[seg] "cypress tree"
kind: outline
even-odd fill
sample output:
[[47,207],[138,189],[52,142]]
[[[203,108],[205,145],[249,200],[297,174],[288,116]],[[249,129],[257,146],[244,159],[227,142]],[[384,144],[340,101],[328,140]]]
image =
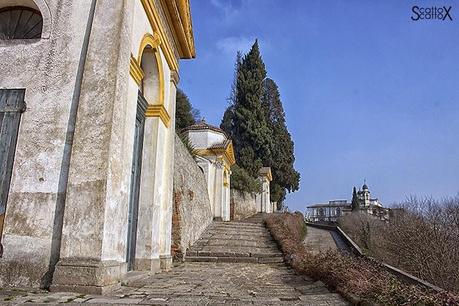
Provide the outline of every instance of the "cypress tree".
[[237,95],[237,88],[238,74],[241,66],[242,60],[242,55],[240,51],[237,51],[235,66],[234,70],[233,81],[231,87],[230,97],[228,99],[228,106],[224,113],[220,127],[223,130],[229,135],[232,135],[233,120],[234,114],[234,104],[236,103]]
[[182,129],[187,127],[196,123],[196,119],[199,115],[199,111],[193,108],[187,96],[181,89],[177,89],[176,100],[176,128],[179,132]]
[[352,211],[354,211],[358,209],[359,207],[359,202],[357,194],[356,188],[354,185],[353,189],[353,193],[351,205]]
[[264,64],[259,51],[258,41],[256,40],[248,54],[243,57],[238,70],[235,91],[235,100],[231,112],[233,113],[231,125],[231,136],[233,141],[238,165],[248,171],[251,176],[257,177],[259,169],[263,166],[262,157],[270,155],[270,131],[266,122],[261,103],[263,92],[263,82],[266,77],[266,72]]
[[273,177],[271,184],[271,197],[272,201],[278,202],[278,208],[281,208],[287,192],[293,192],[299,189],[300,174],[294,168],[294,144],[286,125],[285,113],[282,104],[278,87],[276,83],[271,79],[267,78],[264,82],[263,87],[263,91],[262,105],[266,120],[271,133],[270,132],[271,142],[270,155],[263,156],[263,164],[271,166]]
[[229,105],[225,112],[220,126],[233,140],[237,163],[241,171],[247,171],[250,176],[257,178],[259,169],[263,166],[270,166],[273,174],[273,180],[270,187],[272,200],[278,202],[278,209],[282,209],[282,204],[287,192],[297,191],[299,187],[300,174],[294,169],[294,144],[287,129],[284,112],[277,85],[273,80],[266,78],[266,70],[259,49],[258,42],[256,40],[249,53],[242,57],[240,53],[237,54],[234,75],[234,79],[229,100]]

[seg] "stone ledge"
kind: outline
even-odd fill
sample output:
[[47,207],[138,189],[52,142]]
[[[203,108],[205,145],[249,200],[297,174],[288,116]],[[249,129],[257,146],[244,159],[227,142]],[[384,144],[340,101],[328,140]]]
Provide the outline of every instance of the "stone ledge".
[[161,269],[160,258],[149,258],[151,259],[136,258],[134,267],[135,266],[134,270],[137,271],[146,271],[159,272]]
[[53,283],[50,288],[51,291],[69,291],[93,294],[104,294],[120,287],[120,283],[121,275],[126,273],[126,265],[124,262],[112,261],[100,261],[93,259],[71,258],[66,258],[59,261],[54,272]]

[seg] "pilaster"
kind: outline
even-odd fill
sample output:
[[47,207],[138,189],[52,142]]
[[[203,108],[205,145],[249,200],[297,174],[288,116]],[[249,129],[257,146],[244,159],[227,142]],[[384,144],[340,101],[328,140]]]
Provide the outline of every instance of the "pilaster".
[[[76,125],[74,134],[65,203],[60,251],[60,258],[55,270],[51,290],[79,291],[84,293],[101,294],[118,287],[121,276],[126,272],[125,253],[127,214],[127,194],[123,190],[124,177],[122,170],[125,164],[122,158],[123,139],[122,110],[126,106],[129,75],[130,45],[130,26],[128,22],[132,4],[125,1],[114,2],[107,0],[98,0],[96,6],[81,88]],[[107,24],[113,25],[107,28]]]

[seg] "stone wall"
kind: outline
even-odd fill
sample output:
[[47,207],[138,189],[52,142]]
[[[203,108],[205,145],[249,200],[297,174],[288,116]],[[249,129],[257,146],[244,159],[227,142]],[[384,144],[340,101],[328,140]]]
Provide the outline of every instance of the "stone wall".
[[231,207],[231,220],[240,220],[244,218],[248,217],[256,213],[257,211],[256,197],[255,194],[244,192],[237,190],[231,189],[230,205]]
[[172,253],[175,259],[182,260],[186,254],[186,249],[190,247],[201,235],[213,219],[212,215],[211,206],[208,194],[207,185],[204,174],[187,150],[177,135],[175,138],[174,173],[174,201],[172,223]]

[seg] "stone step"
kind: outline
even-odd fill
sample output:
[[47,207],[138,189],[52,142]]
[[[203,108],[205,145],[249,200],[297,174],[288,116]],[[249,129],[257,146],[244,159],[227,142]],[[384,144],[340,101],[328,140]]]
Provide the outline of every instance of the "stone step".
[[284,262],[282,257],[222,257],[202,256],[186,256],[186,262],[208,262],[231,263],[250,263],[271,264],[276,264]]
[[282,257],[282,253],[273,251],[261,252],[249,252],[251,251],[245,252],[234,252],[230,251],[220,250],[216,249],[218,250],[190,250],[186,252],[187,257],[188,256],[213,257],[255,257],[259,258],[272,257]]
[[262,231],[266,231],[268,230],[264,227],[258,226],[254,227],[240,226],[227,225],[221,224],[219,225],[215,224],[213,225],[212,225],[208,228],[209,230],[216,229],[234,230],[247,231],[258,231],[256,232]]
[[188,249],[194,251],[215,251],[222,252],[245,253],[264,253],[269,252],[282,253],[279,249],[273,246],[252,246],[230,245],[211,245],[205,244],[203,245],[194,245]]
[[275,241],[270,237],[262,237],[252,236],[248,237],[244,236],[229,235],[214,235],[216,236],[205,237],[195,242],[199,244],[210,242],[208,241],[223,240],[238,241],[236,240],[245,241],[252,241],[260,243],[272,244],[277,245]]
[[[251,250],[261,250],[267,252],[278,252],[278,248],[277,248],[273,246],[262,246],[264,245],[251,246],[232,244],[227,244],[221,243],[223,244],[216,244],[208,245],[210,244],[196,245],[196,244],[189,248],[189,250],[194,251],[220,250],[225,251],[238,252],[240,251],[244,253]],[[261,253],[259,252],[253,252],[256,253]]]
[[207,231],[206,234],[228,234],[237,235],[256,236],[265,236],[270,235],[270,233],[266,231],[246,231],[227,229],[214,229]]
[[273,240],[272,236],[268,234],[262,234],[264,233],[256,234],[237,233],[219,232],[214,232],[212,233],[206,233],[208,234],[202,236],[201,238],[209,240],[210,239],[233,239],[251,240],[258,241],[262,240],[264,241],[269,240]]
[[229,238],[226,236],[211,236],[209,237],[201,238],[197,240],[195,244],[199,244],[200,245],[204,244],[213,243],[216,241],[224,241],[230,243],[235,243],[240,242],[241,244],[248,245],[258,244],[263,245],[271,245],[275,247],[277,247],[277,243],[272,238],[268,238],[256,239],[256,237],[252,237],[246,238],[243,237]]
[[277,248],[277,244],[273,242],[262,242],[254,240],[246,240],[230,239],[226,240],[220,239],[212,239],[206,242],[206,244],[210,246],[233,246],[254,247],[266,247]]
[[251,232],[233,231],[225,230],[212,230],[206,232],[201,236],[204,237],[211,237],[217,235],[223,235],[228,236],[232,235],[244,237],[253,237],[260,238],[258,237],[267,238],[272,238],[271,234],[268,232],[261,232],[257,233]]
[[239,222],[215,222],[212,224],[220,226],[238,227],[257,228],[264,228],[266,227],[262,224],[253,223]]

